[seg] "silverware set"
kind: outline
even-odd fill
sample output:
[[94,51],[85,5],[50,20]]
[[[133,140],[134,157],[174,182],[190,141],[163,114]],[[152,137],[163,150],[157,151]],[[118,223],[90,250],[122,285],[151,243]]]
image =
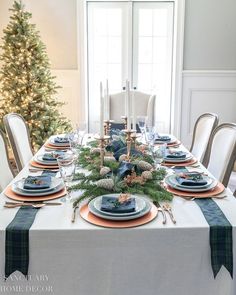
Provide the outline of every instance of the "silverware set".
[[174,225],[175,223],[176,225],[176,221],[173,214],[170,204],[166,203],[161,206],[158,201],[153,201],[153,203],[157,208],[158,212],[161,212],[163,219],[162,223],[165,224],[167,223],[166,211],[167,212],[170,218]]

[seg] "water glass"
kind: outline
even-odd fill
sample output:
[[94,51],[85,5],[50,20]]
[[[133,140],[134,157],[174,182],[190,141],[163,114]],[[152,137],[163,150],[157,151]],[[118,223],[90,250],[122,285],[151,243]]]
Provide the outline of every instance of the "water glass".
[[59,168],[60,173],[65,185],[67,193],[66,199],[69,200],[71,197],[69,190],[69,188],[73,179],[75,171],[76,163],[76,159],[74,154],[70,152],[68,152],[63,155],[59,156],[57,159],[57,161]]
[[156,133],[155,135],[155,127],[151,126],[146,126],[145,130],[145,134],[146,142],[148,143],[149,147],[154,145]]
[[138,125],[142,135],[142,141],[144,138],[145,133],[147,118],[147,116],[138,116],[137,119]]
[[152,154],[155,165],[156,170],[160,169],[161,164],[164,160],[164,159],[166,152],[166,147],[167,147],[166,143],[162,143],[155,146],[152,146]]

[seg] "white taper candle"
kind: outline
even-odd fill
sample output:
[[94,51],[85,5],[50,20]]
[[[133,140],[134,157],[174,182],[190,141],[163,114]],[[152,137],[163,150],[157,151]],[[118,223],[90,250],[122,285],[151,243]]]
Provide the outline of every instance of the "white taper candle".
[[103,90],[103,86],[101,81],[100,83],[100,137],[103,138],[104,136],[104,103]]
[[126,93],[127,109],[127,130],[131,130],[131,111],[130,108],[131,110],[130,106],[131,108],[130,101],[130,87],[129,82],[130,81],[126,80]]
[[135,98],[135,91],[133,88],[132,95],[132,125],[134,126],[132,126],[135,131],[136,129],[136,113]]

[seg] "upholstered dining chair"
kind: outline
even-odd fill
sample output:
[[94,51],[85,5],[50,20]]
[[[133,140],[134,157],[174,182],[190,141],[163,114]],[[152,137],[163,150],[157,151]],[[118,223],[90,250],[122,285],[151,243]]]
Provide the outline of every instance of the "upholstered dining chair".
[[236,159],[236,124],[232,123],[223,123],[214,130],[210,139],[209,146],[209,154],[206,160],[206,166],[210,173],[217,179],[223,183],[225,187],[227,187],[231,173],[233,169],[234,163]]
[[7,148],[6,140],[4,135],[2,131],[0,129],[0,165],[1,169],[0,174],[0,191],[3,191],[4,189],[9,183],[13,178],[15,176],[14,173],[14,172],[10,164]]
[[6,131],[9,138],[9,141],[11,145],[16,162],[17,167],[19,172],[28,162],[29,162],[33,155],[33,152],[31,147],[30,140],[29,131],[25,121],[21,115],[14,113],[9,114],[5,115],[3,119]]
[[[156,96],[137,91],[130,91],[130,96],[134,93],[134,97],[136,109],[136,115],[139,116],[147,116],[149,125],[154,125],[155,121],[155,108]],[[110,105],[110,119],[115,121],[119,123],[122,122],[121,116],[122,117],[125,113],[125,91],[118,93],[109,95]]]
[[203,113],[197,120],[194,127],[192,141],[190,151],[198,160],[199,161],[204,165],[206,164],[205,162],[208,150],[210,137],[213,131],[216,127],[218,124],[218,117],[216,114],[212,113]]

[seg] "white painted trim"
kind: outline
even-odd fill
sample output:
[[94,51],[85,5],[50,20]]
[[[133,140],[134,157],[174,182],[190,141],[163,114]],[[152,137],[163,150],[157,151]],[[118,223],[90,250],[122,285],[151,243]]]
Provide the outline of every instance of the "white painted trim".
[[209,77],[232,77],[236,76],[236,70],[184,70],[183,73],[183,77],[202,77],[200,76]]
[[88,127],[88,101],[87,96],[88,98],[87,79],[87,37],[86,30],[87,32],[86,11],[86,0],[77,0],[77,53],[78,65],[77,65],[80,75],[80,108],[81,106],[79,117],[81,122],[84,121],[86,122]]
[[185,7],[185,0],[175,0],[175,22],[174,29],[175,27],[174,38],[173,61],[173,70],[172,93],[172,112],[171,125],[171,133],[175,134],[178,137],[180,137],[181,127],[181,122],[182,100],[182,82],[183,60],[184,34],[184,29]]

